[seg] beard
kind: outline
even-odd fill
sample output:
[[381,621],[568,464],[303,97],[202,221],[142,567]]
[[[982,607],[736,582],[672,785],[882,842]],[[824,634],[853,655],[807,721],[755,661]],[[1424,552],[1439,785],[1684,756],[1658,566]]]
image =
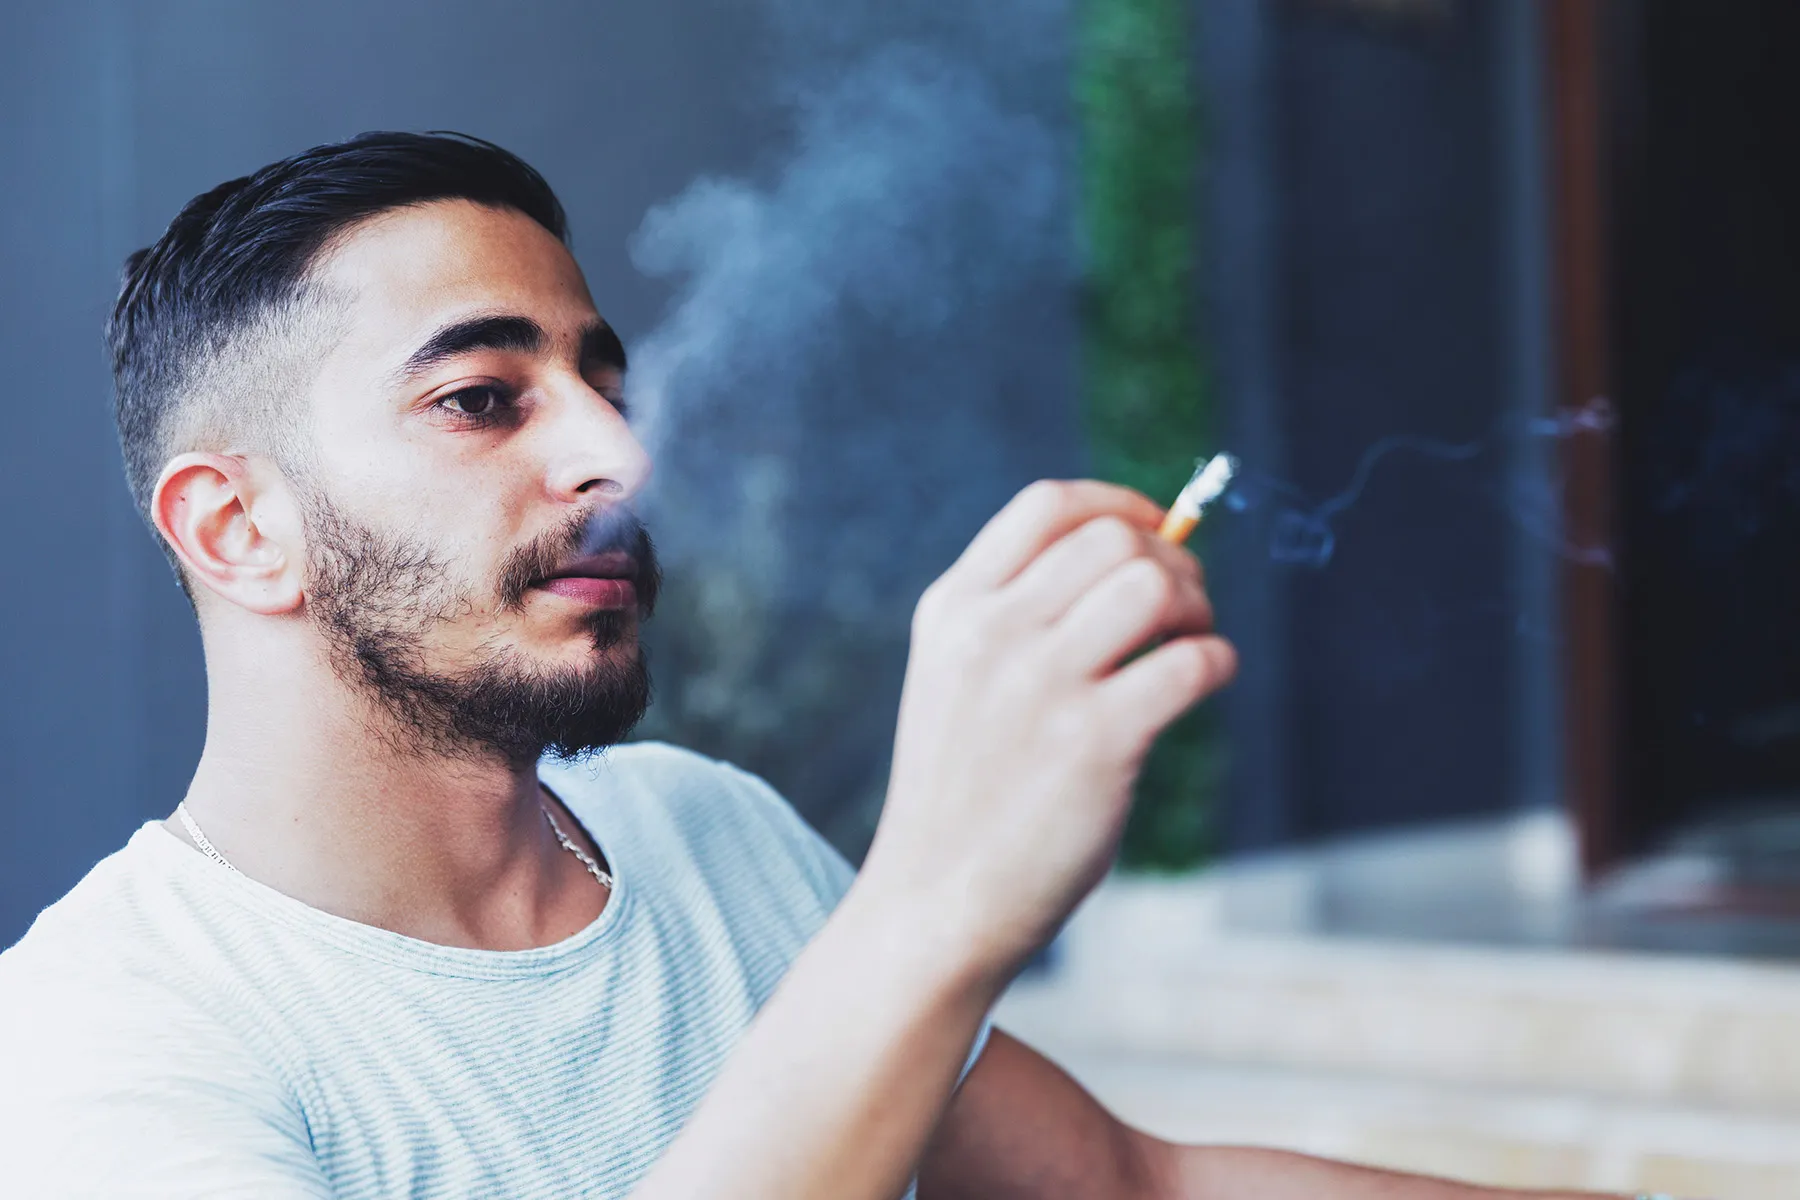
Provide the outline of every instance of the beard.
[[437,626],[477,612],[477,589],[456,584],[445,561],[421,543],[383,534],[344,515],[319,494],[306,497],[307,607],[325,639],[333,669],[341,679],[373,700],[393,726],[382,731],[400,752],[427,752],[454,758],[498,759],[522,769],[548,753],[568,760],[622,741],[643,716],[651,700],[651,680],[637,625],[652,612],[661,578],[651,539],[633,514],[615,510],[595,518],[586,513],[509,554],[490,593],[494,611],[522,613],[532,584],[575,555],[623,549],[635,558],[638,611],[594,610],[584,619],[594,656],[579,666],[545,667],[512,647],[496,648],[477,664],[452,671],[433,670],[429,662],[430,635]]

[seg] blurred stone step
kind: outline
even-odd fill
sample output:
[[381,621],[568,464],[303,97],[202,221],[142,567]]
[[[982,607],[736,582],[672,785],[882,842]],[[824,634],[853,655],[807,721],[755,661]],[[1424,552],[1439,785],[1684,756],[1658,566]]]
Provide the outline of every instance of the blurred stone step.
[[1243,901],[1243,880],[1216,873],[1169,881],[1114,877],[1071,920],[1049,973],[1017,983],[1001,1007],[1003,1022],[1033,1042],[1068,1053],[1331,1072],[1389,1080],[1535,1090],[1557,1094],[1800,1117],[1800,969],[1727,959],[1240,931],[1231,909]]

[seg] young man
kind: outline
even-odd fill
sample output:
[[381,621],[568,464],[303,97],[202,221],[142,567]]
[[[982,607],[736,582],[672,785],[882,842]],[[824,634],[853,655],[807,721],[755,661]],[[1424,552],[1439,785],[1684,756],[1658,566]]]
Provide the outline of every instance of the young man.
[[1123,1126],[1032,1050],[982,1025],[1001,988],[1108,869],[1140,759],[1158,730],[1232,674],[1193,559],[1150,536],[1161,512],[1142,496],[1096,483],[1036,484],[999,513],[919,604],[886,813],[858,877],[765,784],[731,767],[662,745],[619,745],[649,696],[637,632],[658,588],[652,547],[628,509],[650,468],[622,412],[625,356],[564,245],[564,213],[542,178],[513,156],[472,138],[376,134],[307,152],[197,197],[128,267],[109,332],[124,458],[132,490],[194,603],[205,645],[210,704],[206,745],[187,795],[168,820],[147,824],[0,956],[0,1183],[15,1196],[893,1198],[920,1172],[928,1196],[1469,1198],[1489,1193],[1267,1152],[1174,1147]]

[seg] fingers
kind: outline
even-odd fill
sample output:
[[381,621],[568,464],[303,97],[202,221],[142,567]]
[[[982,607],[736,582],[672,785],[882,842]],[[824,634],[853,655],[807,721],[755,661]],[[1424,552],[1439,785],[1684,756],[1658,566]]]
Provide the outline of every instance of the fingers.
[[1051,630],[1058,658],[1070,672],[1088,675],[1102,674],[1156,636],[1210,633],[1213,623],[1212,606],[1195,572],[1171,572],[1157,558],[1135,558],[1118,567],[1081,595]]
[[1065,481],[1043,480],[1024,488],[982,529],[950,570],[966,584],[981,589],[996,589],[1018,574],[1050,545],[1083,524],[1100,516],[1114,516],[1137,528],[1154,529],[1163,517],[1162,509],[1140,493],[1124,487],[1091,480]]
[[1142,753],[1159,732],[1197,702],[1228,684],[1238,670],[1235,648],[1221,636],[1184,636],[1167,642],[1124,667],[1099,684],[1100,711],[1114,739],[1133,753]]
[[1008,609],[1020,620],[1043,625],[1057,621],[1086,593],[1107,576],[1133,559],[1144,558],[1159,563],[1171,577],[1198,585],[1202,578],[1198,561],[1191,553],[1114,515],[1091,519],[1049,546],[1003,588]]

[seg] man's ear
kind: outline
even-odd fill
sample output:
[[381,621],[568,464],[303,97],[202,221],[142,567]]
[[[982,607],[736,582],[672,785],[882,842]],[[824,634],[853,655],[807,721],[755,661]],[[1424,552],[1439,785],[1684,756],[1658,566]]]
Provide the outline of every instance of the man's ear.
[[303,530],[292,492],[270,464],[235,455],[188,451],[166,464],[152,497],[151,512],[155,526],[180,557],[191,580],[241,608],[266,616],[295,611],[303,603]]

